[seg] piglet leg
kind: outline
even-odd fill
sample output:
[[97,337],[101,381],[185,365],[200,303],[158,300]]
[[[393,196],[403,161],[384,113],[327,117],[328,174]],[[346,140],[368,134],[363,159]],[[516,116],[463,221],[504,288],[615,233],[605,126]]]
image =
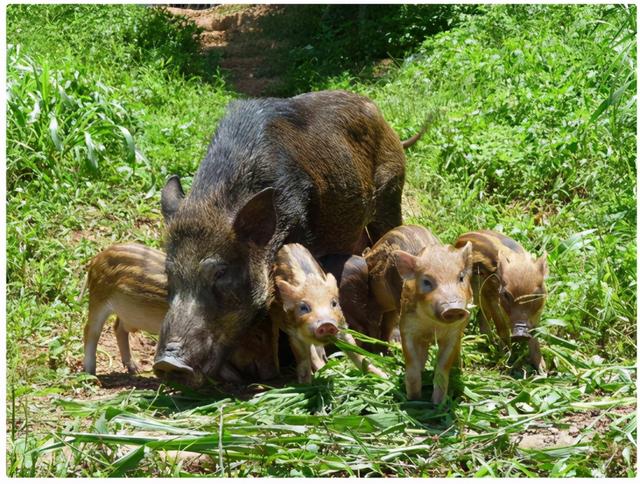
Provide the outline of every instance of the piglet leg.
[[114,325],[116,339],[123,364],[126,368],[129,374],[134,375],[140,371],[132,357],[129,342],[129,333],[124,328],[120,319],[121,318],[117,318]]
[[532,338],[528,341],[529,353],[529,360],[540,375],[546,375],[546,364],[542,356],[539,343],[536,338]]
[[406,367],[405,382],[407,397],[410,400],[420,400],[422,391],[422,371],[425,365],[427,357],[429,351],[430,341],[414,337],[413,335],[409,336],[401,331],[402,344]]
[[451,368],[460,355],[460,344],[461,334],[453,341],[445,341],[439,342],[439,348],[438,360],[434,374],[434,388],[431,401],[435,404],[441,404],[444,400],[447,394],[449,381],[449,375]]
[[296,360],[296,369],[298,382],[303,383],[310,384],[312,380],[311,345],[302,341],[295,337],[291,336],[289,338],[290,345]]
[[318,370],[324,366],[327,360],[326,354],[324,348],[324,347],[316,345],[310,345],[310,351],[311,367],[314,372]]

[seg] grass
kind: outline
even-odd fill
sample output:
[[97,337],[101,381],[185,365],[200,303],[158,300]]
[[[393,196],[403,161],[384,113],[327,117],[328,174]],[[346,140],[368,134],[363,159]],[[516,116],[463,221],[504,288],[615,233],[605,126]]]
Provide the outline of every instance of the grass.
[[[247,399],[214,387],[205,395],[182,389],[104,391],[93,378],[78,372],[86,302],[76,301],[87,260],[112,242],[130,240],[161,247],[160,189],[167,174],[178,173],[189,181],[228,102],[238,96],[219,73],[214,59],[199,51],[196,28],[154,10],[137,6],[11,5],[7,11],[9,103],[7,110],[7,474],[11,476],[555,476],[635,476],[637,455],[636,406],[636,93],[635,6],[483,6],[472,15],[457,14],[455,28],[430,36],[383,78],[356,79],[350,72],[327,78],[300,68],[289,85],[348,89],[371,96],[403,139],[415,132],[429,111],[441,112],[431,131],[407,155],[408,170],[404,211],[408,222],[422,223],[448,242],[467,229],[492,228],[508,233],[537,255],[547,250],[550,264],[549,295],[539,331],[550,375],[543,377],[513,367],[518,355],[502,354],[471,325],[463,341],[462,369],[453,375],[451,399],[440,409],[424,401],[406,402],[401,352],[394,347],[388,357],[373,357],[392,377],[388,380],[360,374],[337,353],[311,384],[262,389]],[[433,361],[425,368],[423,395],[430,395]],[[322,49],[330,51],[333,37],[325,32]]]

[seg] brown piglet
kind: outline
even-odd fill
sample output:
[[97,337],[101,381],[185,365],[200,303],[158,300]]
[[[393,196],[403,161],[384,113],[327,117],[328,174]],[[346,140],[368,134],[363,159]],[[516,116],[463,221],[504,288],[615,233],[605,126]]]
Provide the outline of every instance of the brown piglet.
[[381,332],[385,340],[390,337],[395,327],[399,325],[406,370],[405,382],[408,399],[421,399],[422,373],[431,345],[436,341],[439,349],[434,377],[433,403],[441,404],[447,395],[450,369],[459,358],[462,335],[469,319],[469,308],[472,303],[472,291],[470,282],[472,249],[470,243],[461,249],[443,244],[424,227],[412,225],[406,225],[395,228],[382,237],[365,256],[368,265],[369,281],[371,293],[382,313]]
[[138,373],[137,366],[131,355],[129,343],[129,333],[139,330],[157,334],[168,308],[167,297],[167,281],[164,271],[165,257],[162,252],[143,245],[133,243],[114,245],[97,254],[90,263],[86,283],[89,293],[89,310],[88,321],[84,329],[84,369],[87,373],[95,374],[97,344],[105,322],[113,313],[117,316],[115,324],[115,334],[123,364],[130,374]]
[[544,280],[548,275],[548,267],[545,254],[536,260],[514,240],[498,232],[487,230],[479,230],[461,235],[456,242],[457,248],[471,242],[473,245],[473,276],[472,283],[476,300],[480,308],[479,315],[479,324],[481,332],[489,334],[488,322],[493,322],[501,340],[508,346],[513,342],[522,342],[528,345],[530,362],[539,373],[545,373],[546,367],[538,340],[532,336],[530,331],[537,326],[545,304],[546,292]]
[[[128,333],[143,330],[152,334],[159,334],[163,320],[169,307],[167,300],[168,292],[164,253],[141,244],[129,243],[110,246],[94,257],[89,266],[86,283],[89,293],[89,312],[88,321],[84,329],[84,371],[95,375],[97,345],[105,322],[111,315],[116,314],[115,333],[122,361],[129,373],[134,374],[138,372],[138,368],[131,354]],[[270,320],[266,319],[259,326],[247,332],[244,338],[244,345],[230,354],[221,371],[221,376],[230,381],[243,381],[247,372],[264,381],[277,376],[277,355],[274,351],[274,341],[264,326],[271,326]],[[272,355],[272,364],[264,365],[264,355]]]
[[[329,273],[325,273],[316,260],[306,248],[299,244],[287,244],[280,249],[276,256],[274,267],[274,279],[276,287],[276,297],[270,308],[271,320],[287,334],[296,360],[298,382],[310,384],[313,372],[325,365],[324,346],[332,341],[334,337],[353,345],[357,344],[352,336],[344,332],[347,327],[339,302],[338,286],[335,277]],[[368,362],[359,354],[347,352],[348,356],[358,368],[384,377],[388,377],[384,372]]]

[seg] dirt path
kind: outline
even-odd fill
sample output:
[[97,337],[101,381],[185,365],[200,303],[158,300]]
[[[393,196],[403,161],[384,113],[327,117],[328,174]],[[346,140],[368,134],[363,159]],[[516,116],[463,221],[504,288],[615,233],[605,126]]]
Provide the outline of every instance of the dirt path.
[[241,5],[225,4],[202,10],[169,7],[168,11],[175,15],[181,15],[187,17],[204,30],[202,37],[202,45],[205,50],[212,51],[221,56],[220,66],[227,74],[235,91],[254,97],[267,95],[283,81],[271,72],[269,62],[265,52],[278,46],[277,42],[263,34],[260,24],[260,18],[275,13],[281,8],[277,5]]

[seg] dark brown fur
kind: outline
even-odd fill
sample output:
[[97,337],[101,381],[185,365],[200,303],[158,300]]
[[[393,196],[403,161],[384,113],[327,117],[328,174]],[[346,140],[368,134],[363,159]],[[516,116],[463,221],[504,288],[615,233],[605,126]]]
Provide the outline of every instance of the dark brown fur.
[[162,193],[162,207],[167,225],[167,266],[171,306],[163,325],[155,367],[162,376],[184,379],[196,373],[215,374],[229,349],[241,344],[247,328],[264,317],[273,295],[269,271],[276,253],[286,243],[302,243],[316,257],[332,254],[353,254],[361,249],[365,232],[374,242],[386,232],[401,223],[401,197],[404,180],[404,152],[398,136],[384,120],[378,108],[367,98],[341,91],[307,93],[290,99],[265,99],[236,102],[224,118],[194,179],[190,194],[186,198],[176,177],[170,179]]

